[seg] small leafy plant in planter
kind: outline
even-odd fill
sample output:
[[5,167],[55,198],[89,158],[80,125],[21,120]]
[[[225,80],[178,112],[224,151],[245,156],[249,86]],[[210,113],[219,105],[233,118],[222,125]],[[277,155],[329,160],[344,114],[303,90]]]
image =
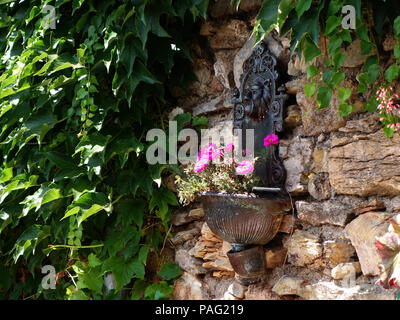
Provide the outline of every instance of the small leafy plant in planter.
[[[179,199],[182,204],[186,205],[194,201],[197,195],[207,192],[223,193],[250,194],[253,187],[259,183],[259,179],[254,173],[254,169],[258,160],[264,158],[263,156],[259,157],[252,157],[251,159],[239,160],[235,157],[234,153],[235,145],[231,142],[222,147],[218,148],[215,144],[211,143],[204,148],[201,149],[196,163],[189,164],[184,170],[184,177],[177,176],[176,181]],[[268,134],[264,140],[264,146],[266,146],[266,151],[268,152],[269,147],[279,143],[278,137],[274,134]],[[250,156],[252,151],[245,149],[242,154]]]

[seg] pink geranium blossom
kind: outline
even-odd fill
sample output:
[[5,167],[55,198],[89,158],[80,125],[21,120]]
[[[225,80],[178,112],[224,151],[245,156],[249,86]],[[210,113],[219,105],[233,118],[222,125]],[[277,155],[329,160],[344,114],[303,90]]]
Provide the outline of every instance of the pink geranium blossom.
[[211,143],[204,148],[200,149],[200,154],[199,152],[198,160],[206,159],[209,161],[214,159],[220,156],[221,152],[218,151],[216,145],[212,143]]
[[211,155],[210,157],[212,161],[213,160],[221,157],[222,153],[222,151],[220,150],[216,150],[218,151],[214,151]]
[[197,161],[195,165],[193,170],[195,171],[193,172],[199,172],[203,171],[208,164],[210,162],[206,159],[199,159],[201,160]]
[[264,139],[264,146],[266,146],[275,145],[279,143],[279,139],[277,135],[274,134],[271,134],[267,135]]
[[396,93],[392,93],[394,87],[390,86],[387,88],[380,86],[377,92],[377,97],[376,99],[379,103],[377,107],[379,111],[380,121],[384,124],[386,128],[392,129],[394,131],[400,130],[400,123],[399,119],[400,115],[400,104],[396,103],[400,96]]
[[236,169],[236,173],[240,175],[242,175],[250,173],[254,171],[254,167],[251,161],[249,160],[243,160],[243,161],[239,163]]

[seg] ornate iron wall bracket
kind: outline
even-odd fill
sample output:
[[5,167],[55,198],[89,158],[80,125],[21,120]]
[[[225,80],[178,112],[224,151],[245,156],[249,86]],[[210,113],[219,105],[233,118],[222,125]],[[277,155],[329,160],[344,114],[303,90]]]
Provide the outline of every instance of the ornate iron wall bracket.
[[254,129],[254,150],[256,158],[261,155],[261,161],[257,161],[255,173],[262,180],[262,185],[257,188],[252,188],[254,193],[263,192],[257,195],[229,194],[222,193],[218,194],[206,193],[202,195],[202,201],[207,223],[212,231],[226,241],[232,243],[232,250],[227,253],[230,262],[242,283],[247,284],[258,281],[265,275],[265,255],[262,246],[270,241],[277,233],[285,212],[291,210],[291,203],[284,189],[286,174],[283,164],[279,158],[277,145],[264,147],[264,137],[281,131],[283,122],[282,115],[283,105],[287,97],[283,87],[277,88],[276,83],[279,74],[275,71],[276,60],[267,49],[264,43],[261,43],[245,63],[240,88],[236,88],[232,102],[234,106],[234,129],[242,129],[242,147],[246,148],[246,129]]
[[[243,65],[243,73],[240,79],[241,86],[235,90],[232,102],[234,106],[234,129],[242,129],[242,145],[246,146],[246,129],[254,129],[254,146],[255,154],[265,152],[266,149],[263,142],[264,137],[269,134],[275,134],[283,130],[283,105],[287,97],[284,86],[276,87],[276,82],[279,76],[275,69],[276,63],[276,59],[269,51],[264,43],[260,43]],[[257,163],[255,174],[260,177],[264,187],[277,187],[284,188],[286,176],[286,172],[282,163],[279,158],[277,146],[273,145],[268,147],[265,161]]]

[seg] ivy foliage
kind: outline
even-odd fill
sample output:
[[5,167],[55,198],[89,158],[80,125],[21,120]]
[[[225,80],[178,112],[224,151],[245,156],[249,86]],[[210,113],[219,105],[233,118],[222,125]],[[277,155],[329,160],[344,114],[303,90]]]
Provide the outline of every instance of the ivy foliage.
[[[388,86],[400,76],[400,48],[399,44],[400,36],[400,3],[395,0],[376,0],[372,1],[350,0],[300,0],[296,1],[288,0],[265,0],[259,13],[254,30],[256,41],[260,41],[263,37],[274,29],[278,30],[280,36],[289,35],[291,51],[295,52],[307,62],[314,62],[307,68],[307,77],[311,80],[305,85],[304,90],[307,97],[315,97],[320,109],[328,108],[335,90],[339,101],[339,116],[346,116],[354,112],[354,105],[349,103],[349,98],[354,94],[364,95],[365,101],[363,105],[364,110],[373,112],[377,111],[377,97],[375,93],[380,86]],[[360,41],[360,54],[367,57],[362,66],[362,71],[357,78],[358,84],[357,93],[343,86],[345,75],[342,67],[347,58],[343,50],[356,40]],[[387,65],[387,61],[383,61],[380,53],[384,34],[393,31],[397,41],[393,54],[398,60]],[[356,29],[346,29],[342,27],[342,22],[346,15],[342,13],[342,8],[347,5],[351,5],[355,9]],[[384,123],[384,130],[389,138],[395,131],[389,127],[400,120],[395,116],[391,123]],[[316,64],[316,58],[321,56],[325,59],[324,64],[319,70]]]
[[[147,275],[146,262],[149,254],[159,255],[158,250],[165,240],[171,206],[179,205],[175,196],[162,182],[162,175],[171,172],[180,173],[179,167],[170,165],[148,165],[144,155],[150,142],[145,141],[147,130],[165,126],[161,116],[173,87],[186,88],[187,81],[193,79],[190,66],[189,43],[192,37],[195,20],[206,15],[207,0],[118,0],[100,1],[68,0],[46,1],[0,1],[0,164],[0,299],[114,299],[124,297],[130,299],[160,299],[168,297],[172,289],[171,283],[180,273],[175,264],[160,265],[158,275]],[[40,271],[44,265],[53,265],[57,273],[56,290],[45,290],[41,283],[44,276]],[[102,278],[110,272],[114,275],[115,285],[109,292],[105,290]],[[47,4],[55,8],[55,29],[51,29],[51,16],[42,10]]]

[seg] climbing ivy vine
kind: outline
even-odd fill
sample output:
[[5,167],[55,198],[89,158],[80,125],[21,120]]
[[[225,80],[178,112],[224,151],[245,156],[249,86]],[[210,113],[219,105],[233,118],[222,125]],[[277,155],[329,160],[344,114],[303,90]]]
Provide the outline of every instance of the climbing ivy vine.
[[[321,0],[265,0],[259,13],[254,30],[256,41],[260,41],[264,36],[274,29],[278,30],[280,36],[289,35],[290,39],[291,53],[296,52],[300,57],[304,56],[305,63],[312,62],[307,69],[307,77],[310,81],[305,85],[304,90],[307,97],[315,97],[320,109],[328,107],[336,90],[339,101],[339,116],[346,116],[354,112],[354,105],[348,102],[350,97],[358,94],[361,99],[365,101],[363,105],[364,110],[373,112],[377,110],[379,98],[376,93],[380,87],[388,88],[399,76],[400,48],[399,42],[400,36],[400,3],[395,0],[380,0],[372,1],[350,0],[333,0],[329,1]],[[362,72],[357,77],[358,86],[356,92],[344,86],[345,74],[342,67],[347,58],[343,50],[356,40],[360,41],[360,55],[365,55],[366,59],[361,68]],[[399,121],[399,106],[395,104],[390,114],[380,112],[386,135],[390,137],[400,126],[396,126]],[[393,32],[397,41],[393,53],[397,61],[388,60],[382,51],[382,43],[384,35]],[[346,29],[342,27],[343,14],[341,9],[346,5],[351,5],[355,10],[356,29]],[[318,68],[316,62],[318,57],[324,57],[323,65]],[[386,98],[390,98],[389,92]]]
[[[165,126],[162,117],[171,90],[176,87],[186,88],[188,80],[193,79],[190,66],[189,45],[196,19],[206,16],[207,0],[135,0],[87,1],[83,0],[31,1],[0,1],[0,239],[0,299],[118,299],[159,299],[168,297],[172,290],[171,284],[181,271],[174,263],[164,261],[160,252],[167,236],[170,207],[178,205],[175,195],[163,184],[161,176],[169,172],[181,172],[176,165],[149,165],[145,158],[147,130]],[[56,274],[56,289],[44,289],[41,283],[44,276],[41,272],[44,265],[54,266]],[[156,274],[147,274],[146,263],[149,253],[158,256]],[[104,289],[103,277],[112,272],[116,282],[109,292]],[[49,15],[42,10],[47,4],[55,8],[55,30],[49,23]]]

